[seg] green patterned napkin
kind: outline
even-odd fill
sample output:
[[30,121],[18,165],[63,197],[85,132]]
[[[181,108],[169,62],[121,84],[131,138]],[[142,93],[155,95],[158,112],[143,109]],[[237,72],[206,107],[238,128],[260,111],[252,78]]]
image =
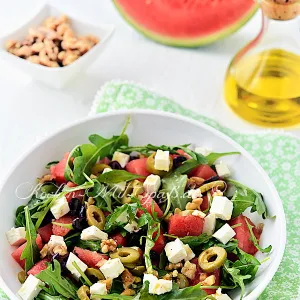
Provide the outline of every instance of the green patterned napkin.
[[[300,239],[299,234],[300,226],[299,222],[300,202],[300,183],[299,179],[300,173],[300,162],[299,158],[300,148],[300,140],[287,134],[273,133],[269,132],[257,134],[241,134],[225,128],[213,120],[200,115],[182,107],[171,100],[133,83],[112,81],[108,83],[97,93],[91,113],[93,114],[122,109],[132,109],[136,108],[166,111],[176,113],[187,116],[205,123],[213,127],[226,134],[239,143],[256,158],[269,175],[277,188],[283,202],[287,221],[287,243],[284,257],[278,271],[269,285],[259,299],[278,300],[295,300],[300,298]],[[0,291],[0,299],[8,299],[4,294]]]

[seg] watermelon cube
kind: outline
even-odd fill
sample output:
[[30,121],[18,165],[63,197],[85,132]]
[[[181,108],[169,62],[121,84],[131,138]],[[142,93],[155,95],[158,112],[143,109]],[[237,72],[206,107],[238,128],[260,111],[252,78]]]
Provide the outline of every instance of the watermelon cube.
[[204,219],[198,216],[189,215],[187,216],[183,216],[176,214],[170,217],[170,219],[168,232],[170,235],[174,235],[179,237],[192,236],[197,236],[201,235],[203,229]]
[[189,177],[198,177],[202,178],[206,180],[211,178],[215,176],[217,176],[217,174],[210,166],[206,165],[200,165],[194,169],[189,173]]
[[[54,225],[53,223],[52,229],[53,235],[62,236],[64,236],[68,234],[71,230],[71,229],[59,226],[60,225]],[[66,215],[54,221],[57,223],[68,224],[72,224],[72,223],[75,218],[76,217]]]
[[38,232],[42,239],[44,243],[48,243],[52,234],[53,234],[52,231],[52,223],[50,223],[38,229]]
[[[25,262],[24,258],[22,261],[20,258],[23,251],[26,246],[27,242],[26,242],[15,250],[11,255],[20,266],[24,269],[25,267]],[[43,248],[43,244],[41,236],[38,233],[36,240],[37,245],[40,250]]]
[[66,183],[66,180],[64,176],[64,172],[67,162],[69,154],[69,152],[65,153],[63,158],[60,162],[53,166],[51,166],[50,171],[52,176],[56,181],[57,183],[61,184]]
[[97,263],[103,260],[108,260],[108,256],[103,254],[101,254],[95,251],[91,251],[86,249],[78,248],[80,247],[75,247],[74,250],[74,255],[75,253],[78,257],[80,259],[87,265],[92,268],[96,268]]
[[126,246],[126,237],[124,237],[119,233],[114,233],[116,234],[112,234],[110,238],[112,238],[115,242],[116,240],[117,245],[120,246]]
[[[152,216],[152,205],[154,209],[154,212],[156,212],[158,217],[160,218],[163,216],[163,212],[162,211],[158,205],[149,195],[145,195],[141,200],[141,204],[143,208],[145,208]],[[140,217],[143,213],[144,215],[144,211],[140,210],[138,210],[137,213],[137,217]]]
[[35,264],[27,273],[28,275],[32,274],[34,276],[40,273],[41,271],[46,269],[47,268],[47,264],[46,263],[50,262],[50,259],[46,258],[47,259],[44,259]]
[[[166,239],[164,235],[163,236],[163,232],[161,229],[160,234],[157,240],[156,241],[154,246],[151,250],[159,254],[161,254],[163,251],[165,247],[166,243]],[[157,234],[157,232],[153,234],[153,238],[155,238]]]

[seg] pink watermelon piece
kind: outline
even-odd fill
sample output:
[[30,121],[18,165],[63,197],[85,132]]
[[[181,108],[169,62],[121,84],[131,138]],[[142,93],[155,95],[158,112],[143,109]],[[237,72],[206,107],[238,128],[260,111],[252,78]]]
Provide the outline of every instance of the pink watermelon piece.
[[[58,225],[54,225],[53,223],[52,228],[53,235],[64,236],[68,234],[71,230],[72,229],[65,228]],[[72,224],[72,223],[75,218],[76,217],[68,216],[66,215],[54,221],[57,223],[68,224]]]
[[[86,249],[83,249],[79,247],[75,247],[74,250],[74,254],[75,254],[87,265],[92,268],[97,268],[96,265],[99,261],[106,260],[108,260],[108,256],[103,254],[101,254],[95,251],[91,251]],[[100,241],[99,242],[100,244]]]
[[[20,266],[24,269],[25,267],[25,262],[24,258],[22,261],[20,258],[23,251],[26,246],[27,242],[26,242],[15,250],[11,255]],[[38,233],[36,240],[37,245],[40,250],[43,248],[43,244],[41,236]]]
[[184,47],[196,47],[211,43],[228,35],[234,32],[247,22],[254,14],[257,8],[257,4],[252,0],[220,0],[210,1],[180,0],[154,0],[150,1],[146,0],[113,0],[114,3],[121,14],[132,26],[147,37],[164,44],[173,46]]
[[39,228],[38,231],[38,232],[42,239],[44,243],[48,243],[52,234],[53,234],[52,231],[52,223],[50,223],[44,226]]
[[35,264],[27,273],[27,275],[31,275],[30,274],[34,276],[38,274],[42,271],[46,269],[47,268],[47,264],[46,263],[50,262],[50,259],[46,259],[48,258],[44,259]]
[[198,216],[189,215],[187,216],[183,216],[176,214],[170,217],[169,228],[168,232],[170,235],[174,235],[179,237],[192,236],[198,236],[202,233],[203,227],[204,219]]
[[[158,217],[160,218],[163,216],[163,212],[162,211],[158,205],[150,196],[146,194],[141,200],[141,204],[152,216],[152,205],[154,208],[154,212],[156,212]],[[139,209],[137,211],[137,216],[140,217],[145,212]],[[153,205],[154,203],[154,207]]]

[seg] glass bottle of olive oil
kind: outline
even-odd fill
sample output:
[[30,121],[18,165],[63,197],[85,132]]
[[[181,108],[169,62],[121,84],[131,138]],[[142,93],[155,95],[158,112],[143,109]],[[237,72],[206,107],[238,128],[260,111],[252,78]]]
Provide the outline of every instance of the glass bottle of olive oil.
[[255,124],[268,127],[282,127],[295,126],[300,124],[300,28],[297,16],[300,12],[300,0],[261,0],[260,2],[263,13],[263,26],[258,36],[244,48],[238,52],[232,61],[227,71],[224,92],[226,101],[233,111],[243,118]]

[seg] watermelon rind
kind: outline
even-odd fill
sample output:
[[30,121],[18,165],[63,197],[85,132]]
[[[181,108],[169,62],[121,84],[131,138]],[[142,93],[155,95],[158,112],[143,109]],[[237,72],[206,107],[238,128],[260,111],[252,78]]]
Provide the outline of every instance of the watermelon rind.
[[112,0],[119,12],[125,20],[139,32],[146,37],[159,43],[169,46],[187,48],[194,48],[204,46],[213,43],[226,37],[232,34],[238,30],[246,24],[253,16],[256,12],[259,6],[257,5],[253,5],[253,9],[250,10],[243,16],[233,24],[215,33],[205,36],[183,39],[185,38],[176,38],[168,36],[155,33],[140,25],[123,10],[121,5],[119,5],[118,0]]

